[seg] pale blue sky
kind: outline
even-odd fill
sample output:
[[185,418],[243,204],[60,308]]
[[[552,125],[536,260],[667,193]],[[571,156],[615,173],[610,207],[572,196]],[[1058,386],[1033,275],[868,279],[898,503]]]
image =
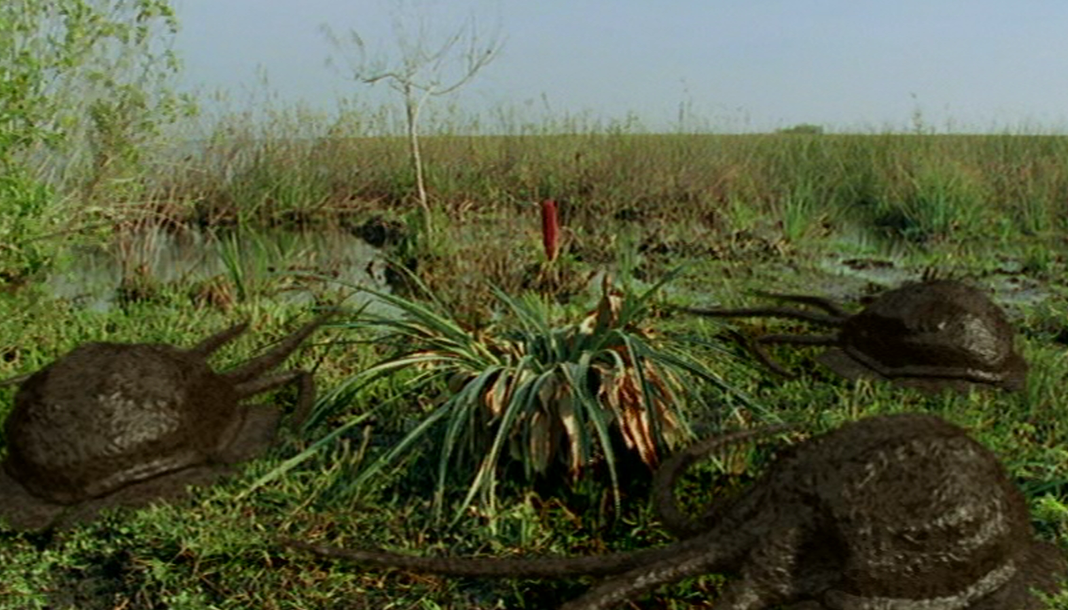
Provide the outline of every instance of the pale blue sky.
[[[677,120],[681,103],[689,107],[691,125],[708,125],[720,131],[765,130],[806,122],[841,130],[908,129],[915,109],[921,109],[925,123],[937,130],[1068,131],[1068,1],[1052,0],[503,0],[477,4],[487,26],[498,20],[506,43],[501,55],[470,86],[449,100],[470,109],[512,107],[529,110],[535,120],[547,99],[553,113],[585,113],[610,120],[634,112],[649,129],[669,129]],[[318,28],[326,22],[341,34],[355,27],[372,45],[389,38],[391,0],[175,0],[183,27],[176,44],[186,63],[185,83],[209,91],[225,88],[236,102],[251,99],[257,66],[264,68],[280,103],[301,101],[313,108],[331,109],[339,96],[354,94],[372,100],[391,100],[384,87],[357,86],[324,63],[334,51]],[[470,12],[471,2],[441,0],[439,20],[447,30]]]

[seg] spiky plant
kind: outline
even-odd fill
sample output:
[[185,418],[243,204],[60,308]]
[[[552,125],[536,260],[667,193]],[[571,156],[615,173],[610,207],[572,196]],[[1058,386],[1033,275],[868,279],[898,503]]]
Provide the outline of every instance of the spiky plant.
[[351,484],[356,487],[407,452],[436,425],[444,426],[434,503],[436,516],[441,514],[447,475],[465,464],[476,463],[468,491],[457,512],[457,517],[476,499],[493,512],[498,465],[509,456],[521,460],[528,475],[546,472],[553,463],[560,460],[574,478],[595,461],[604,460],[610,473],[615,499],[620,500],[613,435],[653,468],[662,452],[690,435],[683,408],[690,400],[700,400],[699,382],[708,382],[724,391],[733,392],[717,374],[687,354],[678,342],[653,331],[646,320],[651,300],[664,281],[639,294],[614,290],[606,277],[597,307],[576,322],[553,325],[555,306],[536,294],[517,298],[495,291],[507,314],[493,327],[474,332],[461,327],[436,301],[426,304],[384,293],[373,293],[398,310],[388,314],[367,313],[347,324],[354,329],[371,330],[377,341],[394,347],[393,355],[356,375],[321,400],[317,408],[320,418],[344,408],[358,391],[401,370],[417,369],[407,387],[444,389],[436,406],[396,445],[364,467]]

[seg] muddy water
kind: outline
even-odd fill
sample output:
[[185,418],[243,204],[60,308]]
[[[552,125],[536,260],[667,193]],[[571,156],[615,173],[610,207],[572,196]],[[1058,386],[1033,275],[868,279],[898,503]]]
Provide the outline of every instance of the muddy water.
[[[154,229],[131,234],[108,246],[73,244],[44,284],[54,298],[67,299],[92,310],[107,310],[115,306],[132,285],[151,289],[184,288],[195,290],[196,286],[217,286],[236,299],[255,294],[288,303],[312,302],[316,295],[326,291],[353,292],[360,286],[388,292],[385,281],[383,253],[356,236],[339,231],[297,233],[278,230],[233,233],[220,236],[195,230],[177,232]],[[368,299],[368,295],[354,294],[345,304],[356,307]],[[315,280],[311,276],[328,276],[333,281]]]
[[[359,286],[389,292],[384,275],[385,253],[352,233],[333,230],[301,233],[279,230],[242,231],[220,235],[194,230],[177,232],[155,229],[132,234],[105,247],[73,244],[44,284],[51,295],[93,310],[107,310],[119,304],[130,285],[196,291],[198,286],[223,286],[236,301],[254,295],[290,304],[310,303],[325,293],[351,295],[344,303],[357,308],[371,298],[358,290]],[[819,260],[808,282],[812,292],[850,303],[875,287],[893,288],[922,274],[891,256],[877,257],[830,255]],[[1027,308],[1052,296],[1049,287],[1024,275],[1007,262],[1005,268],[983,277],[978,283],[993,292],[995,300],[1011,309]],[[330,280],[311,280],[309,276],[328,276]],[[600,286],[600,276],[588,282],[592,286]]]
[[[854,257],[835,255],[819,260],[819,270],[826,275],[826,280],[819,285],[827,296],[847,300],[855,300],[865,287],[873,285],[891,289],[908,281],[918,281],[922,275],[922,270],[907,268],[891,258]],[[983,287],[992,293],[994,300],[1011,309],[1022,309],[1038,304],[1053,296],[1053,291],[1046,284],[1022,273],[1022,268],[1018,263],[1006,262],[1002,268],[975,281],[976,285]]]

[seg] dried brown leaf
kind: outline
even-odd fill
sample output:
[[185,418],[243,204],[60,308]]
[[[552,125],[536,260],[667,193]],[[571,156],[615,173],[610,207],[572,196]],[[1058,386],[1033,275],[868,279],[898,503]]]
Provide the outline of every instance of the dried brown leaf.
[[493,417],[499,417],[503,412],[509,392],[509,383],[510,375],[506,372],[501,372],[490,386],[483,396],[484,405]]
[[555,453],[555,448],[552,417],[545,411],[539,408],[531,418],[529,425],[529,458],[532,466],[537,473],[544,473]]
[[577,477],[583,466],[581,447],[582,430],[576,415],[573,402],[575,399],[568,386],[565,393],[558,398],[555,404],[560,424],[562,428],[568,445],[569,471],[573,477]]

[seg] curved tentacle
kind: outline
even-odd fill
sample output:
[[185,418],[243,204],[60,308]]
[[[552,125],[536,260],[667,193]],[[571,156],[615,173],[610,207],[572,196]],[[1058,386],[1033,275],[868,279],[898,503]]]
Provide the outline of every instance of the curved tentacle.
[[248,326],[248,321],[236,324],[213,335],[207,338],[188,350],[191,353],[201,358],[205,359],[224,345],[228,343],[244,332]]
[[606,610],[663,585],[678,581],[685,578],[710,572],[719,561],[720,555],[701,549],[696,549],[684,554],[667,558],[630,571],[602,583],[577,599],[564,604],[560,610]]
[[[794,600],[796,596],[809,593],[813,583],[818,591],[823,584],[823,574],[818,574],[814,583],[804,579],[796,580],[783,577],[797,569],[792,563],[807,537],[806,524],[812,520],[811,509],[802,508],[782,530],[767,527],[771,524],[763,523],[764,536],[747,539],[744,551],[747,557],[740,568],[741,578],[730,582],[715,603],[717,610],[762,610],[774,604]],[[606,580],[578,598],[561,606],[561,610],[607,610],[664,585],[673,583],[688,577],[719,571],[731,565],[731,547],[721,542],[724,536],[720,526],[714,531],[707,532],[696,538],[704,543],[675,557],[649,564]]]
[[832,316],[842,320],[851,316],[841,305],[827,298],[811,295],[792,294],[758,291],[755,293],[762,297],[810,305],[822,309]]
[[787,307],[767,307],[728,309],[680,307],[681,311],[692,314],[708,317],[778,317],[806,321],[827,326],[841,326],[843,320],[841,316],[825,314]]
[[284,338],[273,348],[267,352],[246,362],[223,375],[236,385],[250,381],[265,371],[275,367],[283,361],[309,336],[335,312],[330,312],[319,316]]
[[812,345],[838,345],[838,338],[834,335],[817,335],[813,336],[786,334],[772,334],[761,336],[747,342],[747,347],[757,358],[763,364],[773,372],[787,378],[793,378],[797,376],[787,369],[776,360],[761,346],[765,343],[786,343]]
[[[768,307],[728,309],[682,307],[678,309],[687,313],[709,317],[777,317],[804,321],[831,327],[840,327],[851,315],[839,305],[831,300],[819,296],[758,292],[760,296],[810,305],[822,309],[827,313],[822,313],[787,307]],[[772,334],[759,337],[755,340],[748,342],[748,347],[762,364],[775,373],[784,377],[791,378],[795,376],[763,349],[761,343],[788,343],[818,345],[837,345],[837,337],[830,335],[820,335],[813,337],[798,335]]]
[[[734,445],[766,437],[773,434],[795,428],[793,424],[783,424],[722,434],[702,440],[688,446],[673,454],[655,473],[652,488],[655,511],[666,528],[680,538],[688,538],[707,530],[708,525],[683,514],[679,508],[675,491],[676,482],[690,466],[714,453],[719,453]],[[705,522],[711,516],[706,511]]]
[[306,421],[311,412],[316,396],[316,384],[313,374],[303,370],[291,370],[258,377],[246,382],[239,383],[234,386],[235,392],[239,398],[245,398],[256,395],[293,382],[297,382],[297,400],[296,405],[288,420],[288,426],[295,429]]

